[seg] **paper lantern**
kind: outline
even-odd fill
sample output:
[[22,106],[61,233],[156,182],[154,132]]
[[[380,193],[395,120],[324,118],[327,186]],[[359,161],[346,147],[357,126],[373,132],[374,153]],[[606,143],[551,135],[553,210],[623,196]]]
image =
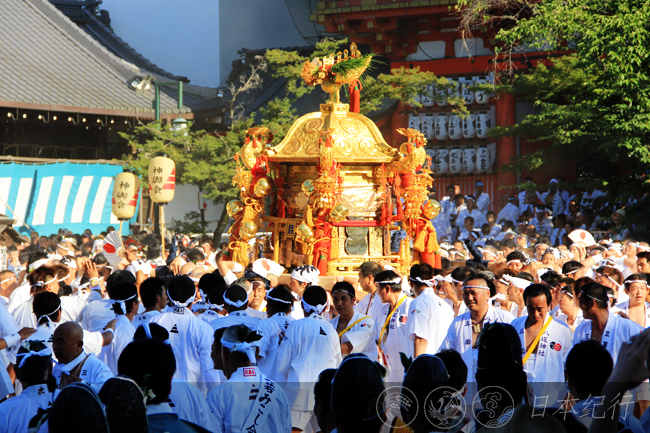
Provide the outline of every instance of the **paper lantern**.
[[483,173],[488,172],[491,168],[491,158],[490,151],[487,146],[481,145],[478,149],[476,155],[476,172]]
[[449,118],[448,127],[448,134],[450,139],[455,140],[460,140],[462,137],[462,119],[458,116],[452,114]]
[[460,78],[452,78],[450,81],[451,85],[448,89],[448,93],[449,97],[455,97],[459,98],[462,96],[461,83],[459,79]]
[[470,138],[474,138],[476,135],[475,124],[476,120],[476,116],[472,114],[468,114],[463,121],[463,125],[462,132],[463,138],[469,139]]
[[420,100],[421,104],[425,107],[432,107],[434,104],[433,94],[434,92],[434,87],[432,86],[427,86],[427,91],[426,89],[425,93],[420,95]]
[[155,156],[150,162],[148,173],[149,189],[150,197],[154,203],[168,203],[174,198],[175,188],[175,165],[174,161],[166,156]]
[[476,169],[476,150],[472,147],[468,147],[463,150],[462,162],[463,172],[466,173],[473,173]]
[[474,85],[474,81],[472,77],[467,77],[463,80],[462,87],[462,94],[466,105],[470,105],[475,103],[475,95],[473,91],[468,89]]
[[447,92],[445,88],[443,87],[439,87],[441,88],[435,88],[434,93],[436,101],[436,104],[441,107],[444,107],[448,105],[447,96]]
[[476,136],[480,138],[486,138],[491,128],[491,113],[486,111],[481,111],[476,117]]
[[446,140],[448,137],[448,119],[445,114],[441,114],[435,118],[435,136],[437,140]]
[[431,140],[434,136],[433,125],[434,120],[433,116],[429,115],[423,115],[421,118],[421,131],[427,140]]
[[412,129],[420,131],[420,116],[416,114],[410,114],[409,117],[408,127]]
[[[487,104],[490,98],[490,97],[489,93],[482,91],[476,91],[475,94],[475,99],[476,103],[481,104]],[[487,85],[488,81],[486,76],[480,76],[476,81],[475,85]]]
[[442,147],[437,150],[436,155],[436,172],[440,174],[445,174],[449,173],[449,151],[446,147]]
[[462,150],[458,147],[454,147],[449,153],[449,172],[453,174],[459,174],[462,170]]
[[112,201],[112,212],[119,220],[126,220],[130,219],[134,216],[137,206],[140,189],[140,180],[134,170],[126,169],[116,176],[113,186]]

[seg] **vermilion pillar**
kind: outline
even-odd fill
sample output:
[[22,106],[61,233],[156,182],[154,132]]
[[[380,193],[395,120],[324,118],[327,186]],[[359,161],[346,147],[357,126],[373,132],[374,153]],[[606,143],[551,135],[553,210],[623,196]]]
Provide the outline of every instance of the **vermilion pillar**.
[[[506,205],[507,198],[512,194],[512,190],[498,189],[503,186],[511,186],[516,184],[517,179],[516,174],[511,172],[505,173],[499,169],[504,165],[509,164],[516,155],[516,137],[503,137],[497,143],[497,156],[496,161],[497,165],[496,186],[497,188],[496,197],[493,201],[495,208],[499,209]],[[506,93],[499,96],[496,102],[496,126],[503,127],[516,124],[516,108],[514,96]]]

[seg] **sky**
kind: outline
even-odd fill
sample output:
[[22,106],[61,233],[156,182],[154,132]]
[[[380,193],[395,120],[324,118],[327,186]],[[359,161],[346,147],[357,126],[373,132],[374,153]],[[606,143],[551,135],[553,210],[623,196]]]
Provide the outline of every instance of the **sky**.
[[110,11],[111,26],[117,35],[137,51],[153,63],[173,74],[188,77],[193,85],[215,87],[220,83],[219,70],[219,35],[218,31],[219,13],[219,0],[104,0],[100,8]]

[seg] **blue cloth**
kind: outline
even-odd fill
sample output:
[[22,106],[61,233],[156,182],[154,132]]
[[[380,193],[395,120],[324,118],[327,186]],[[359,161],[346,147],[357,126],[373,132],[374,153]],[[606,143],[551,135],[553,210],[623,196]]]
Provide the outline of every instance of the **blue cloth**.
[[[14,218],[21,220],[43,235],[55,234],[61,227],[76,233],[82,233],[86,228],[95,233],[103,231],[110,225],[115,225],[120,222],[112,215],[111,209],[113,185],[115,176],[124,170],[120,165],[104,163],[69,163],[27,164],[26,163],[0,163],[0,212]],[[23,234],[31,231],[19,221],[14,228]],[[135,221],[137,213],[137,205],[134,216],[127,224]]]

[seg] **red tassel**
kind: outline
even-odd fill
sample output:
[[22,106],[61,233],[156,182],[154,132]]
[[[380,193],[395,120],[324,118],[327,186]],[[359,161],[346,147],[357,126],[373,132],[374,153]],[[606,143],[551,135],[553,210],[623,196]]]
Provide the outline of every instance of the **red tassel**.
[[350,103],[350,112],[360,113],[360,92],[362,88],[361,82],[358,79],[349,84]]
[[327,147],[331,148],[333,144],[332,142],[332,138],[331,134],[328,134],[326,143],[326,147]]

